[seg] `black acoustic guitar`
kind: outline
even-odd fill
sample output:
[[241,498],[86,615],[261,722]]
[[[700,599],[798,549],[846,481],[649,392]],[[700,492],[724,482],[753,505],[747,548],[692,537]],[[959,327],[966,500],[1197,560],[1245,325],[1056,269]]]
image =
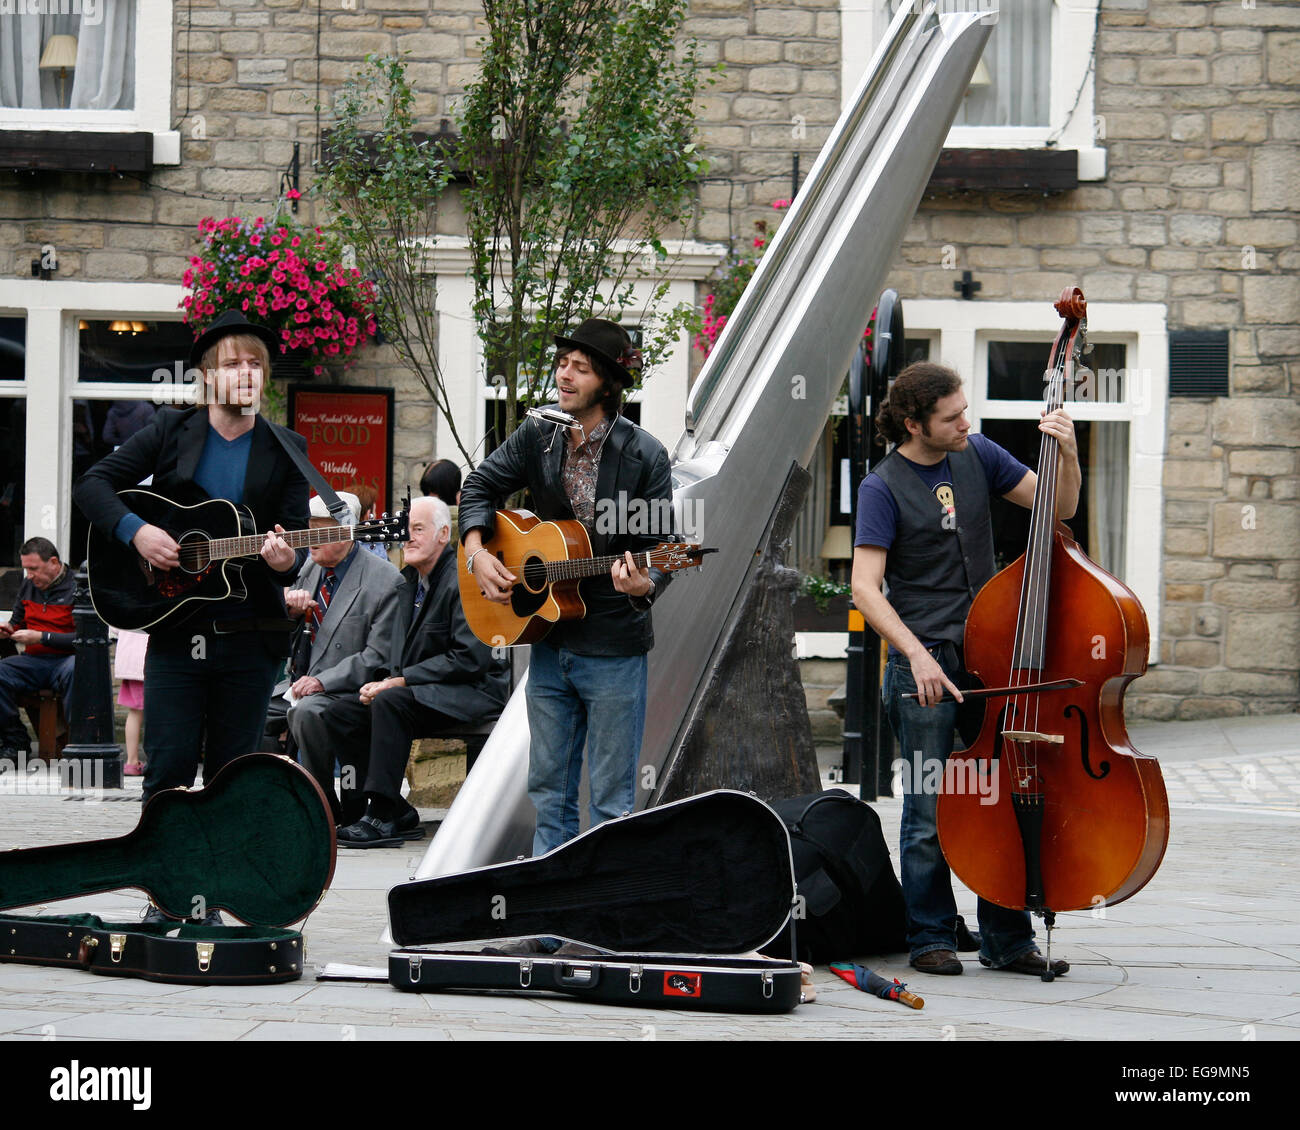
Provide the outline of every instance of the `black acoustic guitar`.
[[[181,505],[148,490],[128,489],[117,496],[144,521],[165,530],[179,545],[180,567],[165,570],[151,565],[133,548],[91,527],[86,551],[91,599],[99,618],[119,629],[141,630],[172,624],[189,617],[203,604],[247,595],[241,573],[246,561],[259,555],[266,534],[256,531],[250,511],[226,500],[211,500],[191,506]],[[354,525],[289,531],[281,535],[291,549],[347,540],[382,543],[405,541],[409,537],[406,510],[396,515]]]
[[138,826],[124,837],[88,842],[53,845],[0,852],[0,910],[124,888],[143,889],[167,914],[184,919],[222,908],[250,925],[281,927],[304,918],[318,904],[332,877],[335,863],[335,833],[329,805],[316,781],[298,765],[280,755],[252,754],[232,760],[202,790],[172,789],[156,793],[143,808]]

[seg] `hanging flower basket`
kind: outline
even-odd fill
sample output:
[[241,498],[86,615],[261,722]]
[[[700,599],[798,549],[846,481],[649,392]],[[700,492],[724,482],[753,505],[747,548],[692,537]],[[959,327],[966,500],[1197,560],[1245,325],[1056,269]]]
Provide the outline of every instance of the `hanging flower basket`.
[[181,282],[192,290],[182,301],[185,322],[198,332],[218,315],[229,310],[241,311],[249,320],[280,332],[284,351],[297,353],[315,376],[324,375],[327,365],[348,359],[377,332],[372,284],[354,267],[344,266],[340,246],[319,228],[305,228],[293,222],[206,217],[197,226],[205,244],[202,254],[193,256]]

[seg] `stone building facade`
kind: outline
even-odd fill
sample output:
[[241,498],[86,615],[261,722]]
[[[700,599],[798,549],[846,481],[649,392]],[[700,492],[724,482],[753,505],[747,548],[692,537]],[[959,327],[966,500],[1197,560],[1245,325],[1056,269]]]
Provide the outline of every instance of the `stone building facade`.
[[[1114,423],[1107,451],[1129,454],[1127,475],[1113,489],[1125,504],[1110,517],[1153,623],[1152,668],[1131,698],[1138,715],[1167,718],[1293,710],[1300,699],[1300,521],[1296,459],[1300,444],[1300,288],[1295,275],[1300,179],[1300,5],[1233,0],[1099,0],[1092,57],[1074,39],[1065,45],[1089,67],[1057,140],[1073,145],[1082,129],[1079,187],[1046,196],[978,189],[927,195],[909,228],[890,279],[908,304],[908,335],[970,376],[975,422],[993,429],[1033,416],[1026,403],[997,404],[988,355],[1007,342],[1050,342],[1056,326],[1049,304],[1066,284],[1084,288],[1096,337],[1121,353],[1136,399],[1081,410],[1100,433]],[[21,379],[0,378],[0,407],[10,404],[10,432],[25,439],[18,482],[29,532],[68,537],[78,398],[148,395],[148,387],[103,389],[78,380],[76,336],[80,318],[127,315],[176,320],[181,280],[203,216],[271,214],[298,142],[305,190],[332,94],[368,53],[408,52],[421,118],[435,129],[474,72],[483,16],[475,0],[136,0],[142,22],[139,127],[154,131],[154,168],[145,174],[0,171],[0,316],[24,323],[27,368]],[[729,241],[740,252],[813,163],[892,9],[885,0],[693,0],[688,31],[699,39],[701,61],[727,68],[699,99],[700,138],[712,165],[700,189],[688,278],[704,279]],[[445,454],[426,392],[385,347],[371,350],[341,378],[349,385],[395,388],[394,485],[414,482],[429,457]],[[1168,396],[1168,336],[1186,329],[1228,331],[1231,363],[1227,396]],[[693,359],[684,341],[668,375],[645,390],[651,430],[673,442]],[[450,248],[438,269],[449,303],[466,301],[454,200],[442,219]],[[453,318],[466,410],[483,411],[471,329]],[[1056,4],[1053,20],[1085,18],[1090,0]],[[54,247],[58,272],[36,281],[30,264]],[[980,288],[969,302],[954,296],[954,284],[967,270]],[[35,128],[0,107],[0,130]]]

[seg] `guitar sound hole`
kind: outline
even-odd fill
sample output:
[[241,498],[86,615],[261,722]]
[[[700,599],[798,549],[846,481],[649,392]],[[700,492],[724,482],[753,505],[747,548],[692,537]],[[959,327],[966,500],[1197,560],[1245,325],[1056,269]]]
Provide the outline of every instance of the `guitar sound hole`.
[[534,592],[541,591],[546,585],[545,562],[539,558],[533,557],[526,562],[523,569],[523,578],[525,587]]
[[212,563],[207,549],[208,535],[202,531],[192,531],[181,536],[178,540],[180,548],[180,569],[188,573],[196,574],[204,572]]

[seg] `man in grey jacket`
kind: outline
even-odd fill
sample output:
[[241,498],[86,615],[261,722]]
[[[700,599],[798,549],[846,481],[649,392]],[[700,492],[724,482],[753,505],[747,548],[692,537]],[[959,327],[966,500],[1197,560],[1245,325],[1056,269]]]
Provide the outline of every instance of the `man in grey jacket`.
[[[416,810],[401,797],[401,785],[413,738],[433,735],[462,723],[495,719],[499,714],[509,693],[509,665],[473,636],[464,618],[457,582],[455,552],[449,549],[450,514],[443,500],[426,496],[411,503],[409,533],[388,658],[355,696],[344,696],[327,705],[318,720],[328,749],[337,753],[343,768],[342,802],[343,820],[337,839],[341,846],[359,848],[393,846],[424,835]],[[364,816],[346,821],[365,802]]]
[[[354,698],[362,686],[371,681],[387,660],[402,579],[397,569],[384,559],[360,551],[352,540],[325,543],[311,548],[311,564],[304,568],[297,586],[285,594],[286,605],[291,614],[304,617],[304,627],[291,664],[289,680],[278,687],[268,710],[268,732],[276,731],[276,722],[286,723],[302,762],[331,801],[336,820],[361,814],[341,812],[334,791],[334,763],[337,754],[321,722],[326,706],[342,697]],[[337,525],[319,495],[310,499],[310,527],[325,528]],[[353,524],[359,521],[360,505],[356,496],[342,491],[338,497],[347,505]],[[288,691],[293,705],[284,696]]]

